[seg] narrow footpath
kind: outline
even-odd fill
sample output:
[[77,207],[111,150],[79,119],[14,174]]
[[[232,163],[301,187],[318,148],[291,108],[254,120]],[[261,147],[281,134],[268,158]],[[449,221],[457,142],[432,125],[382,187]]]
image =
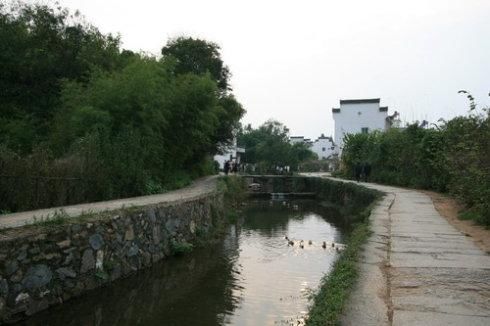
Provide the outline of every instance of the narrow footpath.
[[451,226],[436,210],[430,197],[418,191],[367,183],[360,183],[364,186],[382,191],[387,194],[372,212],[371,219],[371,228],[373,232],[361,255],[359,281],[352,293],[342,319],[342,325],[428,325],[432,326],[445,325],[490,325],[490,256],[478,248],[471,239]]
[[218,176],[209,176],[197,180],[187,187],[161,194],[121,199],[115,200],[81,204],[22,212],[10,214],[0,215],[0,229],[5,228],[13,228],[31,224],[41,220],[50,218],[61,211],[63,212],[62,216],[69,218],[79,216],[85,214],[116,210],[124,208],[153,205],[165,203],[171,204],[184,200],[193,199],[204,196],[216,190],[216,181]]

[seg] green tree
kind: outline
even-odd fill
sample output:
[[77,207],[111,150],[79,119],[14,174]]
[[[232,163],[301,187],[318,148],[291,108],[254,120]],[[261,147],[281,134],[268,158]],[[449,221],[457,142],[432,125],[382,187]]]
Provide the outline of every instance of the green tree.
[[297,166],[302,162],[311,159],[316,156],[306,145],[300,144],[291,145],[289,142],[288,128],[278,121],[271,120],[266,122],[257,129],[253,129],[250,125],[240,132],[238,138],[238,144],[246,149],[245,158],[245,163],[258,164],[261,172],[274,173],[276,166],[290,166],[291,170],[296,170]]
[[0,209],[18,210],[154,193],[182,186],[201,175],[213,173],[211,156],[232,141],[244,110],[231,92],[229,85],[229,71],[221,59],[218,45],[207,41],[182,38],[170,41],[164,49],[167,54],[161,59],[120,49],[118,37],[102,34],[94,27],[84,22],[77,13],[71,15],[67,10],[45,6],[20,4],[11,9],[0,4],[0,147],[0,165],[3,174],[21,177],[20,180],[0,178]]
[[0,72],[0,141],[12,148],[26,153],[30,151],[33,145],[46,139],[50,131],[51,120],[60,103],[60,93],[63,80],[84,81],[93,69],[112,70],[120,66],[122,62],[119,58],[119,39],[108,35],[102,35],[96,28],[85,23],[76,15],[70,15],[68,11],[63,9],[56,9],[40,5],[19,5],[10,9],[0,4],[0,61],[2,65]]
[[229,81],[230,75],[230,71],[221,58],[220,47],[215,43],[196,38],[188,37],[179,37],[169,41],[161,50],[164,59],[173,58],[176,62],[175,73],[182,74],[192,73],[197,75],[201,75],[209,73],[216,82],[219,89],[224,92],[231,90]]
[[219,152],[224,148],[231,144],[234,135],[238,128],[238,122],[245,112],[241,105],[230,92],[231,88],[229,79],[231,75],[229,69],[224,63],[221,57],[220,51],[220,47],[215,43],[200,39],[189,37],[179,37],[169,41],[162,49],[163,60],[168,61],[173,61],[175,64],[174,70],[177,75],[193,74],[196,75],[209,75],[216,83],[219,95],[219,106],[222,108],[218,114],[219,125],[213,136],[213,140],[216,145],[208,150],[212,154]]

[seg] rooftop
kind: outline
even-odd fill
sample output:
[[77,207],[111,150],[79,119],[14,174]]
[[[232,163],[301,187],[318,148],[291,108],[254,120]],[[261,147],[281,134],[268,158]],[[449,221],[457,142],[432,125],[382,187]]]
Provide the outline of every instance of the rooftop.
[[340,100],[340,105],[345,104],[352,104],[369,103],[380,103],[380,98],[374,98],[372,99],[352,99]]

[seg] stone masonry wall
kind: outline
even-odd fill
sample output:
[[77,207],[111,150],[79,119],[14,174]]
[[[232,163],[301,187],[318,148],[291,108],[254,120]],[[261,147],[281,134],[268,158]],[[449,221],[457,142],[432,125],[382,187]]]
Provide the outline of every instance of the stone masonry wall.
[[12,322],[57,304],[135,272],[165,258],[173,253],[176,247],[186,243],[190,243],[224,223],[223,196],[219,193],[212,193],[195,199],[167,204],[128,209],[70,219],[51,226],[47,223],[8,230],[0,231],[0,324]]

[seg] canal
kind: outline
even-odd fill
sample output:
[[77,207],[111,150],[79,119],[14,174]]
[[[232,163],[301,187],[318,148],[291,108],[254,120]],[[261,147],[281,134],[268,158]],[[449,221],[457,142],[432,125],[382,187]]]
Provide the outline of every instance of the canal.
[[[53,308],[32,317],[21,324],[28,325],[202,325],[302,325],[307,314],[309,293],[316,289],[323,275],[329,272],[338,254],[337,249],[330,244],[342,243],[346,228],[336,210],[320,206],[314,200],[288,201],[250,200],[244,210],[244,216],[228,228],[222,241],[206,248],[196,249],[186,256],[172,258],[157,264],[151,268]],[[286,236],[295,244],[288,243]]]

